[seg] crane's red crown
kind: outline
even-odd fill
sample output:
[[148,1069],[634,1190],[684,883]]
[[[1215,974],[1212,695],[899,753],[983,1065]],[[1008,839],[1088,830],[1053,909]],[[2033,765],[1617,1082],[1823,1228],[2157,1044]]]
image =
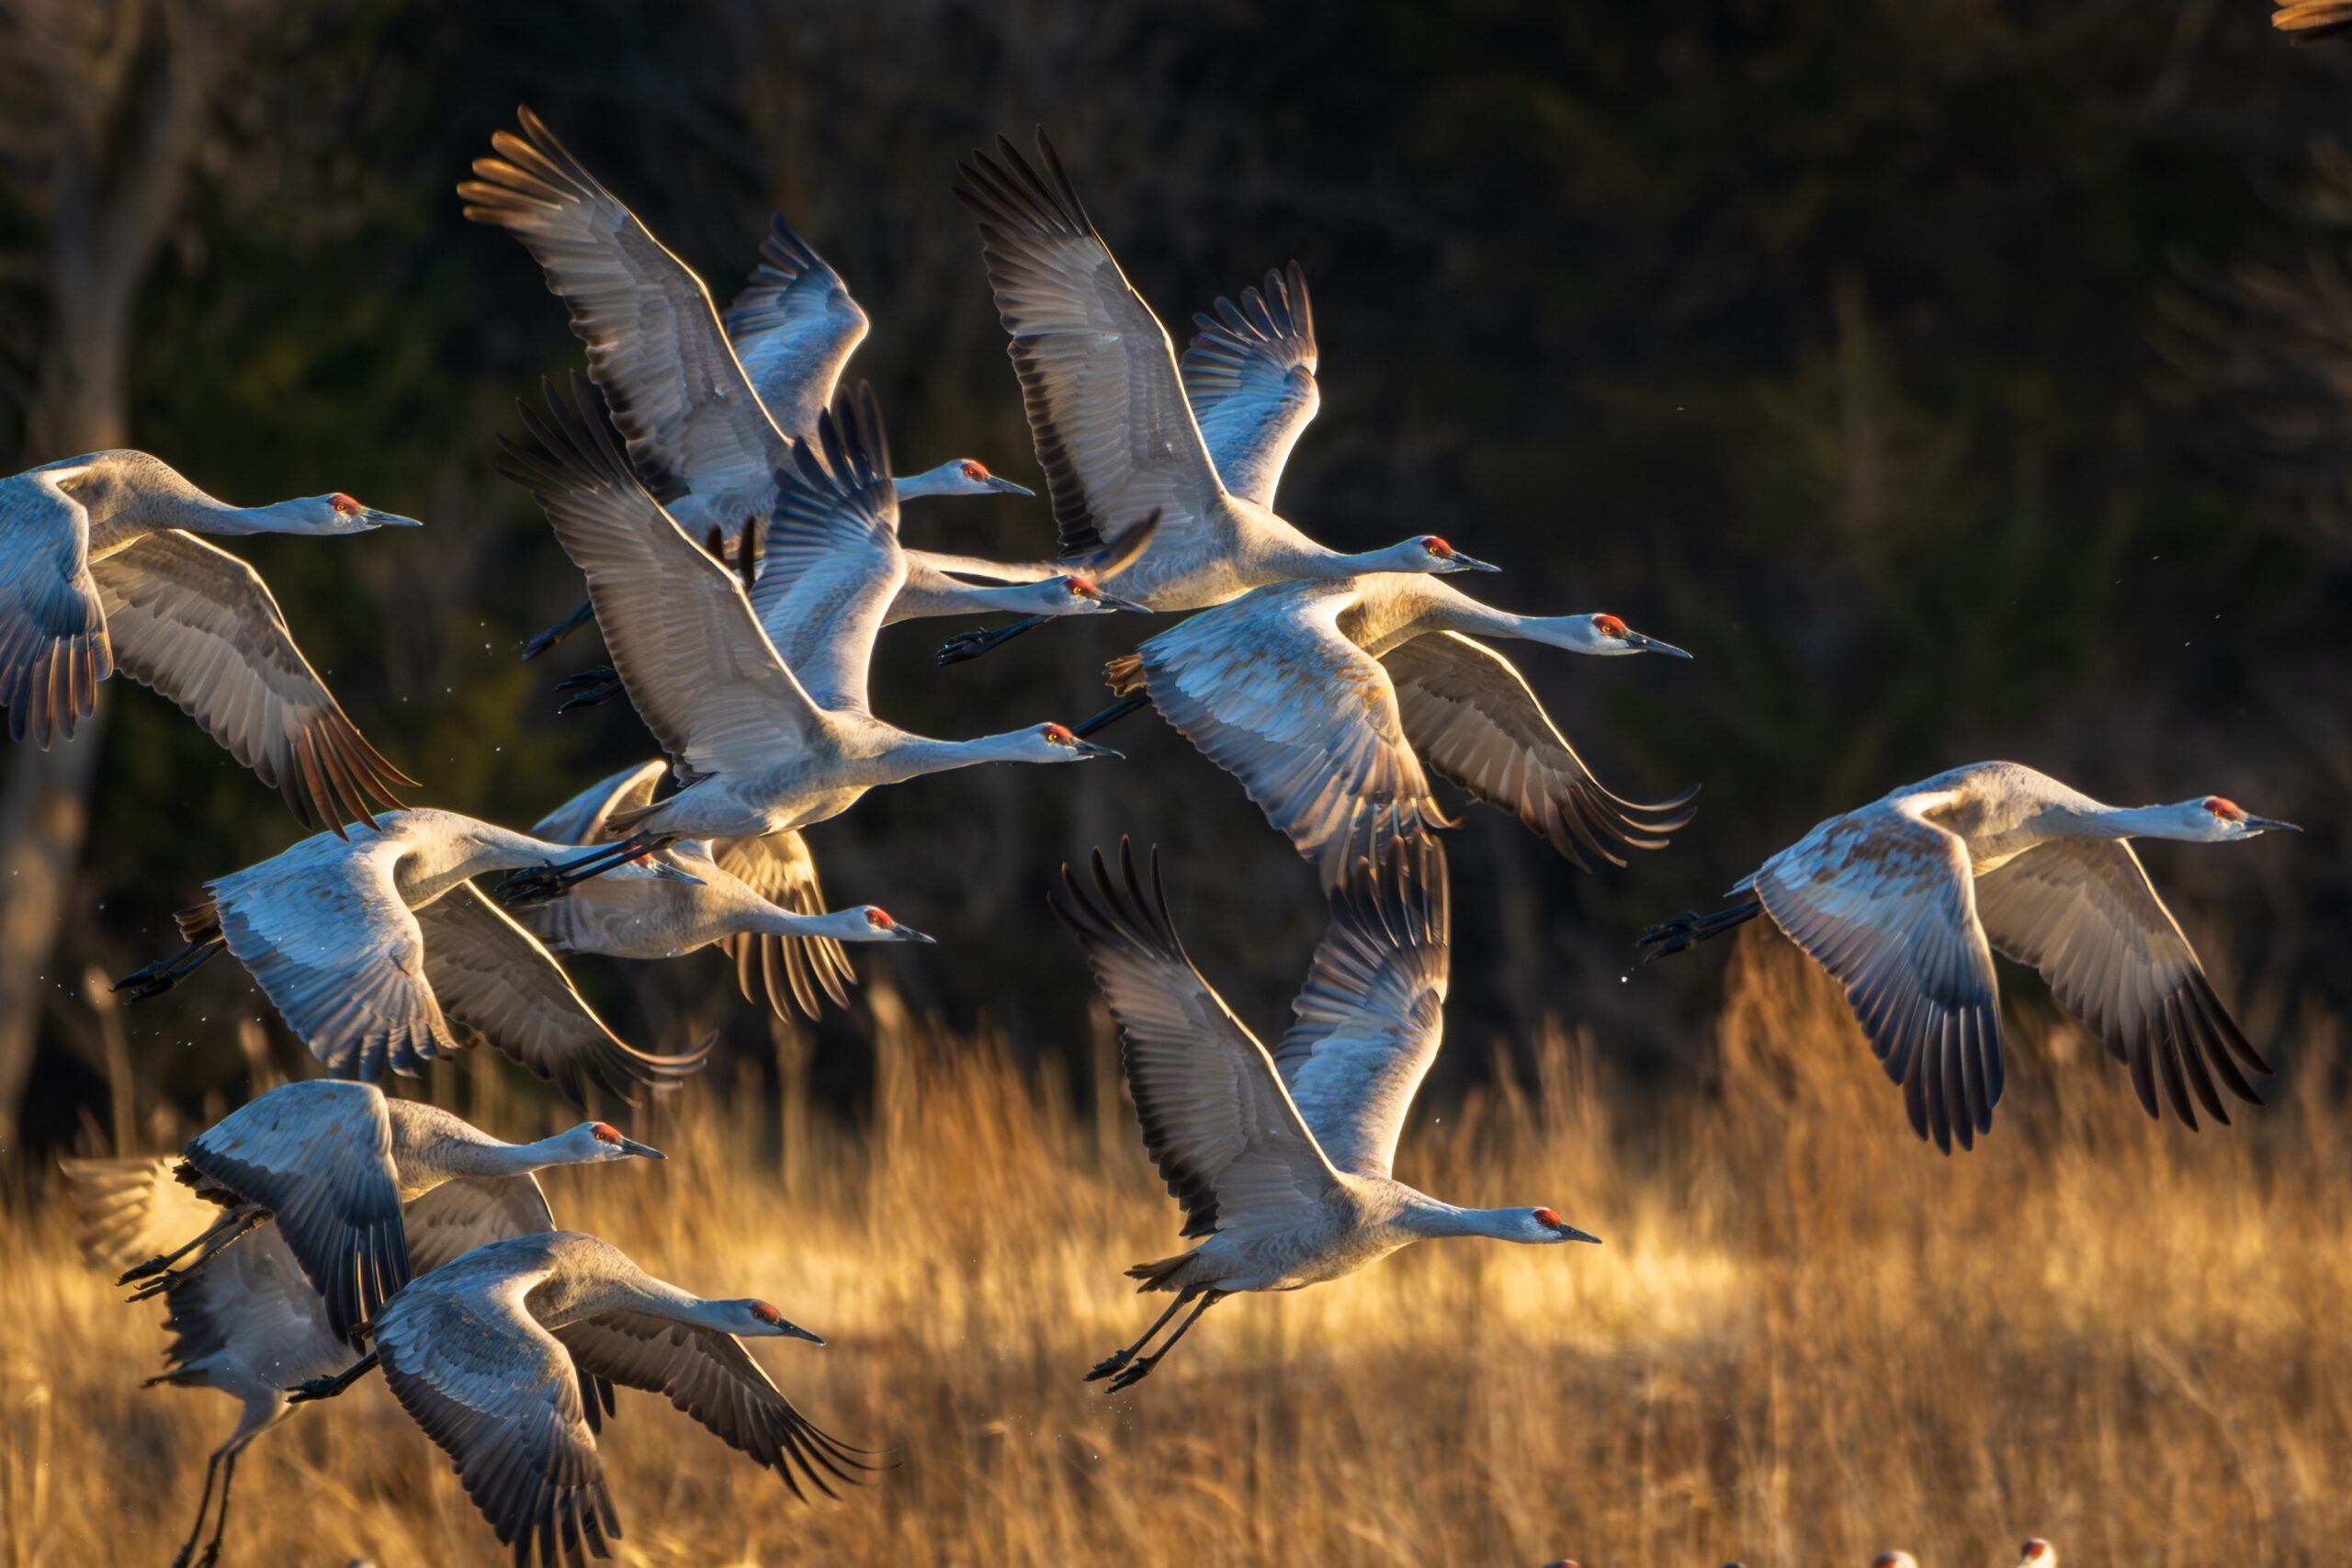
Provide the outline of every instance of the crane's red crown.
[[2233,822],[2245,819],[2246,813],[2233,802],[2225,797],[2211,796],[2202,803],[2204,809],[2221,820]]
[[1566,1224],[1557,1213],[1547,1207],[1535,1209],[1533,1216],[1540,1224],[1552,1228],[1562,1228]]
[[2049,1555],[2052,1550],[2047,1541],[2035,1538],[2025,1542],[2021,1553],[2021,1561],[2027,1562],[2038,1562]]
[[865,912],[868,924],[877,930],[888,930],[894,927],[896,922],[887,911],[878,907],[867,906]]
[[592,1134],[598,1142],[617,1145],[623,1141],[623,1134],[615,1127],[610,1124],[599,1122],[592,1125]]
[[781,1313],[775,1307],[763,1301],[754,1301],[749,1304],[749,1312],[755,1319],[771,1325],[780,1325],[783,1320]]
[[1622,619],[1607,613],[1593,615],[1593,625],[1606,635],[1622,639],[1629,635],[1629,627]]
[[967,480],[979,481],[987,479],[989,476],[989,472],[984,465],[975,460],[967,460],[962,461],[961,468],[963,475]]
[[1098,586],[1086,577],[1073,574],[1064,578],[1064,585],[1067,592],[1078,596],[1091,596],[1100,592]]
[[1048,723],[1041,726],[1041,734],[1055,743],[1066,745],[1076,745],[1078,737],[1066,727],[1058,723]]
[[334,492],[329,498],[331,506],[339,513],[352,515],[364,512],[366,508],[355,498],[345,492]]
[[1420,542],[1427,552],[1432,556],[1443,558],[1451,558],[1455,552],[1447,541],[1441,536],[1431,535],[1423,536]]

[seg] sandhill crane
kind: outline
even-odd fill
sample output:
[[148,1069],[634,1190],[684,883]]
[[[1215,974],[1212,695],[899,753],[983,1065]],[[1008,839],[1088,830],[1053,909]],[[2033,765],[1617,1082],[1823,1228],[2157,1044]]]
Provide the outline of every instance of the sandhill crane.
[[1430,770],[1521,820],[1580,867],[1588,851],[1622,866],[1618,848],[1657,849],[1690,818],[1690,793],[1653,805],[1628,801],[1601,787],[1507,658],[1469,634],[1522,638],[1595,656],[1685,652],[1633,630],[1615,615],[1523,616],[1492,609],[1427,576],[1383,571],[1329,582],[1277,583],[1191,617],[1108,665],[1110,684],[1124,699],[1078,728],[1086,736],[1148,703],[1242,785],[1329,885],[1358,860],[1385,858],[1385,843],[1449,824],[1430,791]]
[[[768,854],[769,839],[677,842],[665,852],[666,866],[688,873],[694,882],[661,874],[641,863],[624,865],[578,886],[566,897],[523,909],[517,918],[553,952],[646,960],[670,959],[718,942],[741,956],[739,978],[749,999],[752,959],[763,942],[793,944],[861,942],[931,942],[934,940],[870,904],[837,911],[807,913],[786,908],[729,869],[730,864],[763,873],[768,862],[797,855],[813,895],[815,873],[798,834],[787,835],[784,856]],[[666,764],[657,760],[594,786],[533,829],[538,836],[555,838],[548,826],[584,816],[592,831],[563,841],[593,842],[612,813],[649,802]],[[817,1016],[805,975],[824,960],[803,954],[796,960],[807,1011]],[[784,992],[772,987],[769,1002],[785,1017]]]
[[[1532,1245],[1597,1240],[1546,1208],[1465,1209],[1434,1200],[1390,1178],[1394,1151],[1409,1104],[1441,1043],[1450,937],[1444,852],[1431,840],[1402,844],[1387,866],[1351,877],[1331,900],[1331,921],[1294,1007],[1294,1022],[1271,1057],[1189,960],[1169,916],[1155,854],[1148,893],[1124,842],[1118,880],[1097,851],[1090,895],[1065,866],[1057,911],[1076,931],[1123,1038],[1122,1063],[1149,1155],[1188,1218],[1183,1235],[1208,1238],[1191,1250],[1128,1269],[1143,1290],[1174,1292],[1177,1299],[1138,1341],[1098,1363],[1088,1375],[1124,1389],[1148,1374],[1210,1305],[1236,1292],[1293,1289],[1341,1277],[1420,1238],[1477,1235]],[[1142,1350],[1184,1305],[1197,1304],[1153,1354]]]
[[[766,519],[774,504],[773,475],[794,443],[813,438],[818,414],[832,401],[841,374],[868,323],[837,274],[777,215],[747,288],[721,319],[704,283],[580,162],[528,108],[517,110],[522,133],[495,132],[496,155],[474,163],[475,178],[458,186],[468,219],[512,232],[544,267],[549,290],[563,299],[635,468],[693,539]],[[1019,563],[932,552],[910,551],[908,583],[888,619],[1002,610],[1038,615],[1092,613],[1102,605],[1095,583],[1114,576],[1150,536],[1131,529],[1059,561]],[[937,495],[1033,492],[967,457],[893,482],[899,500]],[[588,619],[586,606],[525,644],[525,658],[534,657]]]
[[374,1350],[336,1377],[305,1384],[292,1395],[296,1403],[334,1395],[378,1365],[397,1401],[450,1458],[474,1504],[523,1565],[536,1551],[547,1568],[609,1557],[607,1542],[622,1534],[605,1481],[585,1391],[594,1380],[658,1393],[735,1450],[776,1472],[797,1497],[805,1482],[833,1496],[830,1480],[854,1482],[867,1464],[855,1450],[817,1428],[790,1404],[740,1341],[747,1337],[791,1337],[823,1344],[763,1300],[706,1300],[648,1275],[616,1247],[583,1233],[562,1231],[492,1242],[415,1280],[387,1303],[374,1321]]
[[[322,833],[207,886],[207,902],[177,916],[186,948],[117,982],[139,999],[175,987],[224,946],[250,974],[288,1026],[335,1077],[374,1081],[386,1069],[413,1075],[425,1061],[461,1048],[451,1022],[488,1038],[498,1050],[578,1100],[590,1075],[619,1095],[695,1070],[705,1061],[708,1043],[674,1055],[643,1052],[618,1039],[585,1003],[548,950],[467,880],[488,872],[547,865],[575,851],[450,812],[411,808],[383,815],[378,833],[348,840]],[[648,874],[682,878],[689,874],[663,865]]]
[[[270,1091],[192,1143],[185,1157],[62,1161],[82,1219],[84,1254],[95,1266],[135,1278],[185,1237],[206,1235],[223,1222],[218,1203],[294,1214],[308,1254],[299,1257],[275,1221],[253,1221],[251,1233],[168,1279],[166,1370],[148,1382],[217,1389],[243,1404],[236,1428],[209,1458],[196,1521],[175,1563],[187,1564],[220,1488],[210,1542],[197,1562],[207,1565],[218,1559],[236,1461],[246,1446],[288,1414],[287,1388],[344,1369],[353,1353],[315,1280],[362,1277],[358,1258],[380,1251],[391,1266],[374,1281],[378,1300],[411,1273],[423,1274],[488,1241],[555,1229],[533,1169],[659,1154],[604,1124],[587,1124],[534,1145],[506,1145],[443,1111],[382,1097],[372,1086],[312,1080]],[[358,1215],[379,1213],[389,1201],[399,1209],[397,1247],[375,1235],[355,1246]],[[375,1302],[361,1294],[348,1308],[371,1311]]]
[[1040,175],[1005,138],[998,139],[1002,164],[978,151],[959,166],[958,197],[976,214],[991,290],[1007,333],[1040,466],[1046,471],[1065,551],[1100,548],[1108,525],[1157,511],[1160,525],[1149,547],[1118,579],[1120,593],[1159,612],[1216,605],[1265,583],[1294,579],[1331,580],[1373,571],[1449,571],[1476,565],[1432,535],[1418,536],[1383,549],[1351,554],[1329,549],[1224,480],[1190,404],[1170,341],[1155,313],[1126,281],[1041,130],[1036,145],[1047,175]]
[[2058,1554],[2049,1541],[2039,1538],[2030,1538],[2021,1547],[2021,1554],[2016,1568],[2058,1568]]
[[1917,1559],[1906,1551],[1897,1549],[1882,1551],[1872,1562],[1872,1568],[1919,1568]]
[[250,507],[231,506],[205,493],[160,459],[135,450],[105,450],[53,462],[0,480],[0,704],[7,706],[11,739],[31,736],[44,750],[94,711],[96,685],[118,668],[172,701],[284,796],[305,825],[324,826],[368,816],[378,802],[397,807],[392,786],[414,784],[368,744],[300,651],[268,588],[249,566],[196,536],[274,533],[336,536],[418,523],[368,507],[340,492]]
[[[1264,508],[1272,508],[1279,479],[1293,446],[1319,409],[1318,358],[1311,304],[1302,267],[1294,260],[1285,272],[1269,270],[1261,286],[1246,288],[1237,300],[1221,295],[1214,303],[1214,313],[1195,312],[1196,332],[1180,364],[1184,393],[1216,476],[1231,493]],[[944,665],[973,658],[1036,626],[1041,616],[952,637],[938,652]]]
[[2262,1101],[2245,1076],[2271,1073],[2223,1010],[2192,949],[2129,845],[2132,838],[2230,843],[2293,826],[2253,816],[2221,795],[2132,809],[2104,805],[2029,767],[1996,761],[1957,767],[1821,823],[1733,887],[1741,901],[1713,915],[1687,914],[1654,928],[1640,940],[1652,959],[1685,950],[1763,913],[1838,982],[1888,1076],[1902,1087],[1912,1128],[1947,1152],[1987,1131],[2005,1080],[1994,949],[2041,972],[2054,997],[2129,1066],[2133,1088],[2150,1117],[2159,1116],[2158,1083],[2178,1118],[2196,1129],[2195,1104],[2225,1124],[2229,1120],[2215,1082],[2249,1104]]
[[[548,387],[546,415],[522,409],[537,451],[508,442],[504,470],[534,491],[566,551],[585,576],[616,668],[633,705],[670,758],[683,787],[666,799],[611,814],[612,830],[635,836],[603,855],[507,879],[500,895],[522,901],[547,896],[662,841],[759,836],[799,829],[846,811],[868,788],[988,761],[1068,762],[1119,755],[1051,723],[963,741],[920,738],[875,717],[867,704],[867,673],[875,631],[896,584],[896,501],[887,475],[888,450],[870,393],[820,417],[820,441],[793,447],[791,467],[778,472],[779,500],[759,592],[788,599],[793,641],[782,649],[771,640],[734,573],[686,536],[638,479],[600,418]],[[806,537],[823,568],[797,572],[786,565]]]

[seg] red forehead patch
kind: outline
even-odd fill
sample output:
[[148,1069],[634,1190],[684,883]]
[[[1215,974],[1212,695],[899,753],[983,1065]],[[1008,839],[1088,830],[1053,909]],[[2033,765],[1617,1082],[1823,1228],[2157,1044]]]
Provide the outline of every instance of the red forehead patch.
[[962,472],[967,479],[976,480],[984,479],[989,477],[989,470],[978,461],[967,460],[962,464]]
[[865,912],[869,925],[876,929],[886,930],[890,929],[896,924],[893,918],[885,910],[877,907],[868,907]]
[[1453,549],[1449,543],[1441,536],[1429,536],[1424,537],[1422,542],[1426,550],[1432,555],[1444,556],[1452,554]]
[[1077,738],[1069,728],[1058,723],[1049,723],[1042,726],[1042,733],[1049,739],[1065,743],[1074,743]]
[[1534,1218],[1540,1223],[1549,1226],[1558,1227],[1565,1224],[1556,1213],[1547,1208],[1539,1208],[1534,1211]]
[[621,1142],[623,1136],[617,1129],[609,1124],[599,1122],[592,1125],[592,1134],[600,1142],[615,1144]]
[[364,506],[353,497],[345,492],[334,492],[329,499],[334,509],[342,513],[350,514],[360,513],[365,510]]
[[1067,591],[1076,595],[1090,595],[1099,592],[1097,585],[1084,576],[1070,575],[1065,578],[1065,586]]
[[772,1305],[763,1302],[753,1302],[750,1307],[750,1313],[758,1320],[773,1325],[780,1323],[782,1319],[780,1312]]
[[1627,636],[1629,629],[1624,622],[1612,615],[1602,614],[1593,616],[1593,624],[1607,635],[1622,638]]
[[2204,808],[2216,817],[2224,820],[2233,821],[2243,820],[2246,813],[2233,802],[2225,797],[2212,796],[2204,800]]

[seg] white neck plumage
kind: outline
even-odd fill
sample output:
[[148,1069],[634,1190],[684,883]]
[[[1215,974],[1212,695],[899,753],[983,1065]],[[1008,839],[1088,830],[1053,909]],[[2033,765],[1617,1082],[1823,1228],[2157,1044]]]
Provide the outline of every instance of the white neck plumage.
[[1524,1209],[1489,1210],[1460,1207],[1422,1196],[1418,1203],[1407,1208],[1399,1217],[1403,1227],[1422,1238],[1476,1237],[1519,1241],[1528,1240]]

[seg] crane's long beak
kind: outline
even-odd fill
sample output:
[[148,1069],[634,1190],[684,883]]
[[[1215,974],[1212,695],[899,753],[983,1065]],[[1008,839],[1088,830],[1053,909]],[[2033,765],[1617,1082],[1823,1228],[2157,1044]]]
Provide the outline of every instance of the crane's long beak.
[[666,1160],[666,1156],[660,1151],[647,1145],[623,1137],[618,1145],[624,1154],[658,1160]]
[[418,520],[368,507],[365,513],[365,520],[374,526],[410,527],[422,527],[423,524]]
[[1634,651],[1652,652],[1686,660],[1692,658],[1690,653],[1675,646],[1628,629],[1624,639]]
[[1598,1236],[1564,1224],[1557,1228],[1557,1233],[1567,1240],[1601,1245],[1601,1239]]
[[991,473],[982,482],[989,489],[1023,497],[1034,497],[1035,491],[1019,484]]
[[1445,558],[1445,572],[1472,571],[1498,572],[1503,569],[1456,550]]
[[1105,759],[1114,760],[1125,760],[1123,752],[1108,747],[1080,739],[1073,748],[1075,755],[1081,760]]
[[776,1326],[782,1336],[801,1339],[820,1347],[826,1343],[822,1337],[788,1320],[779,1320]]
[[2281,831],[2300,834],[2302,830],[2299,826],[2280,820],[2248,817],[2245,822],[2253,834],[2269,831]]
[[1114,595],[1098,589],[1093,596],[1097,603],[1111,610],[1145,614],[1154,613],[1148,607],[1136,602]]
[[936,945],[936,938],[901,922],[892,924],[890,940],[915,942],[930,945]]

